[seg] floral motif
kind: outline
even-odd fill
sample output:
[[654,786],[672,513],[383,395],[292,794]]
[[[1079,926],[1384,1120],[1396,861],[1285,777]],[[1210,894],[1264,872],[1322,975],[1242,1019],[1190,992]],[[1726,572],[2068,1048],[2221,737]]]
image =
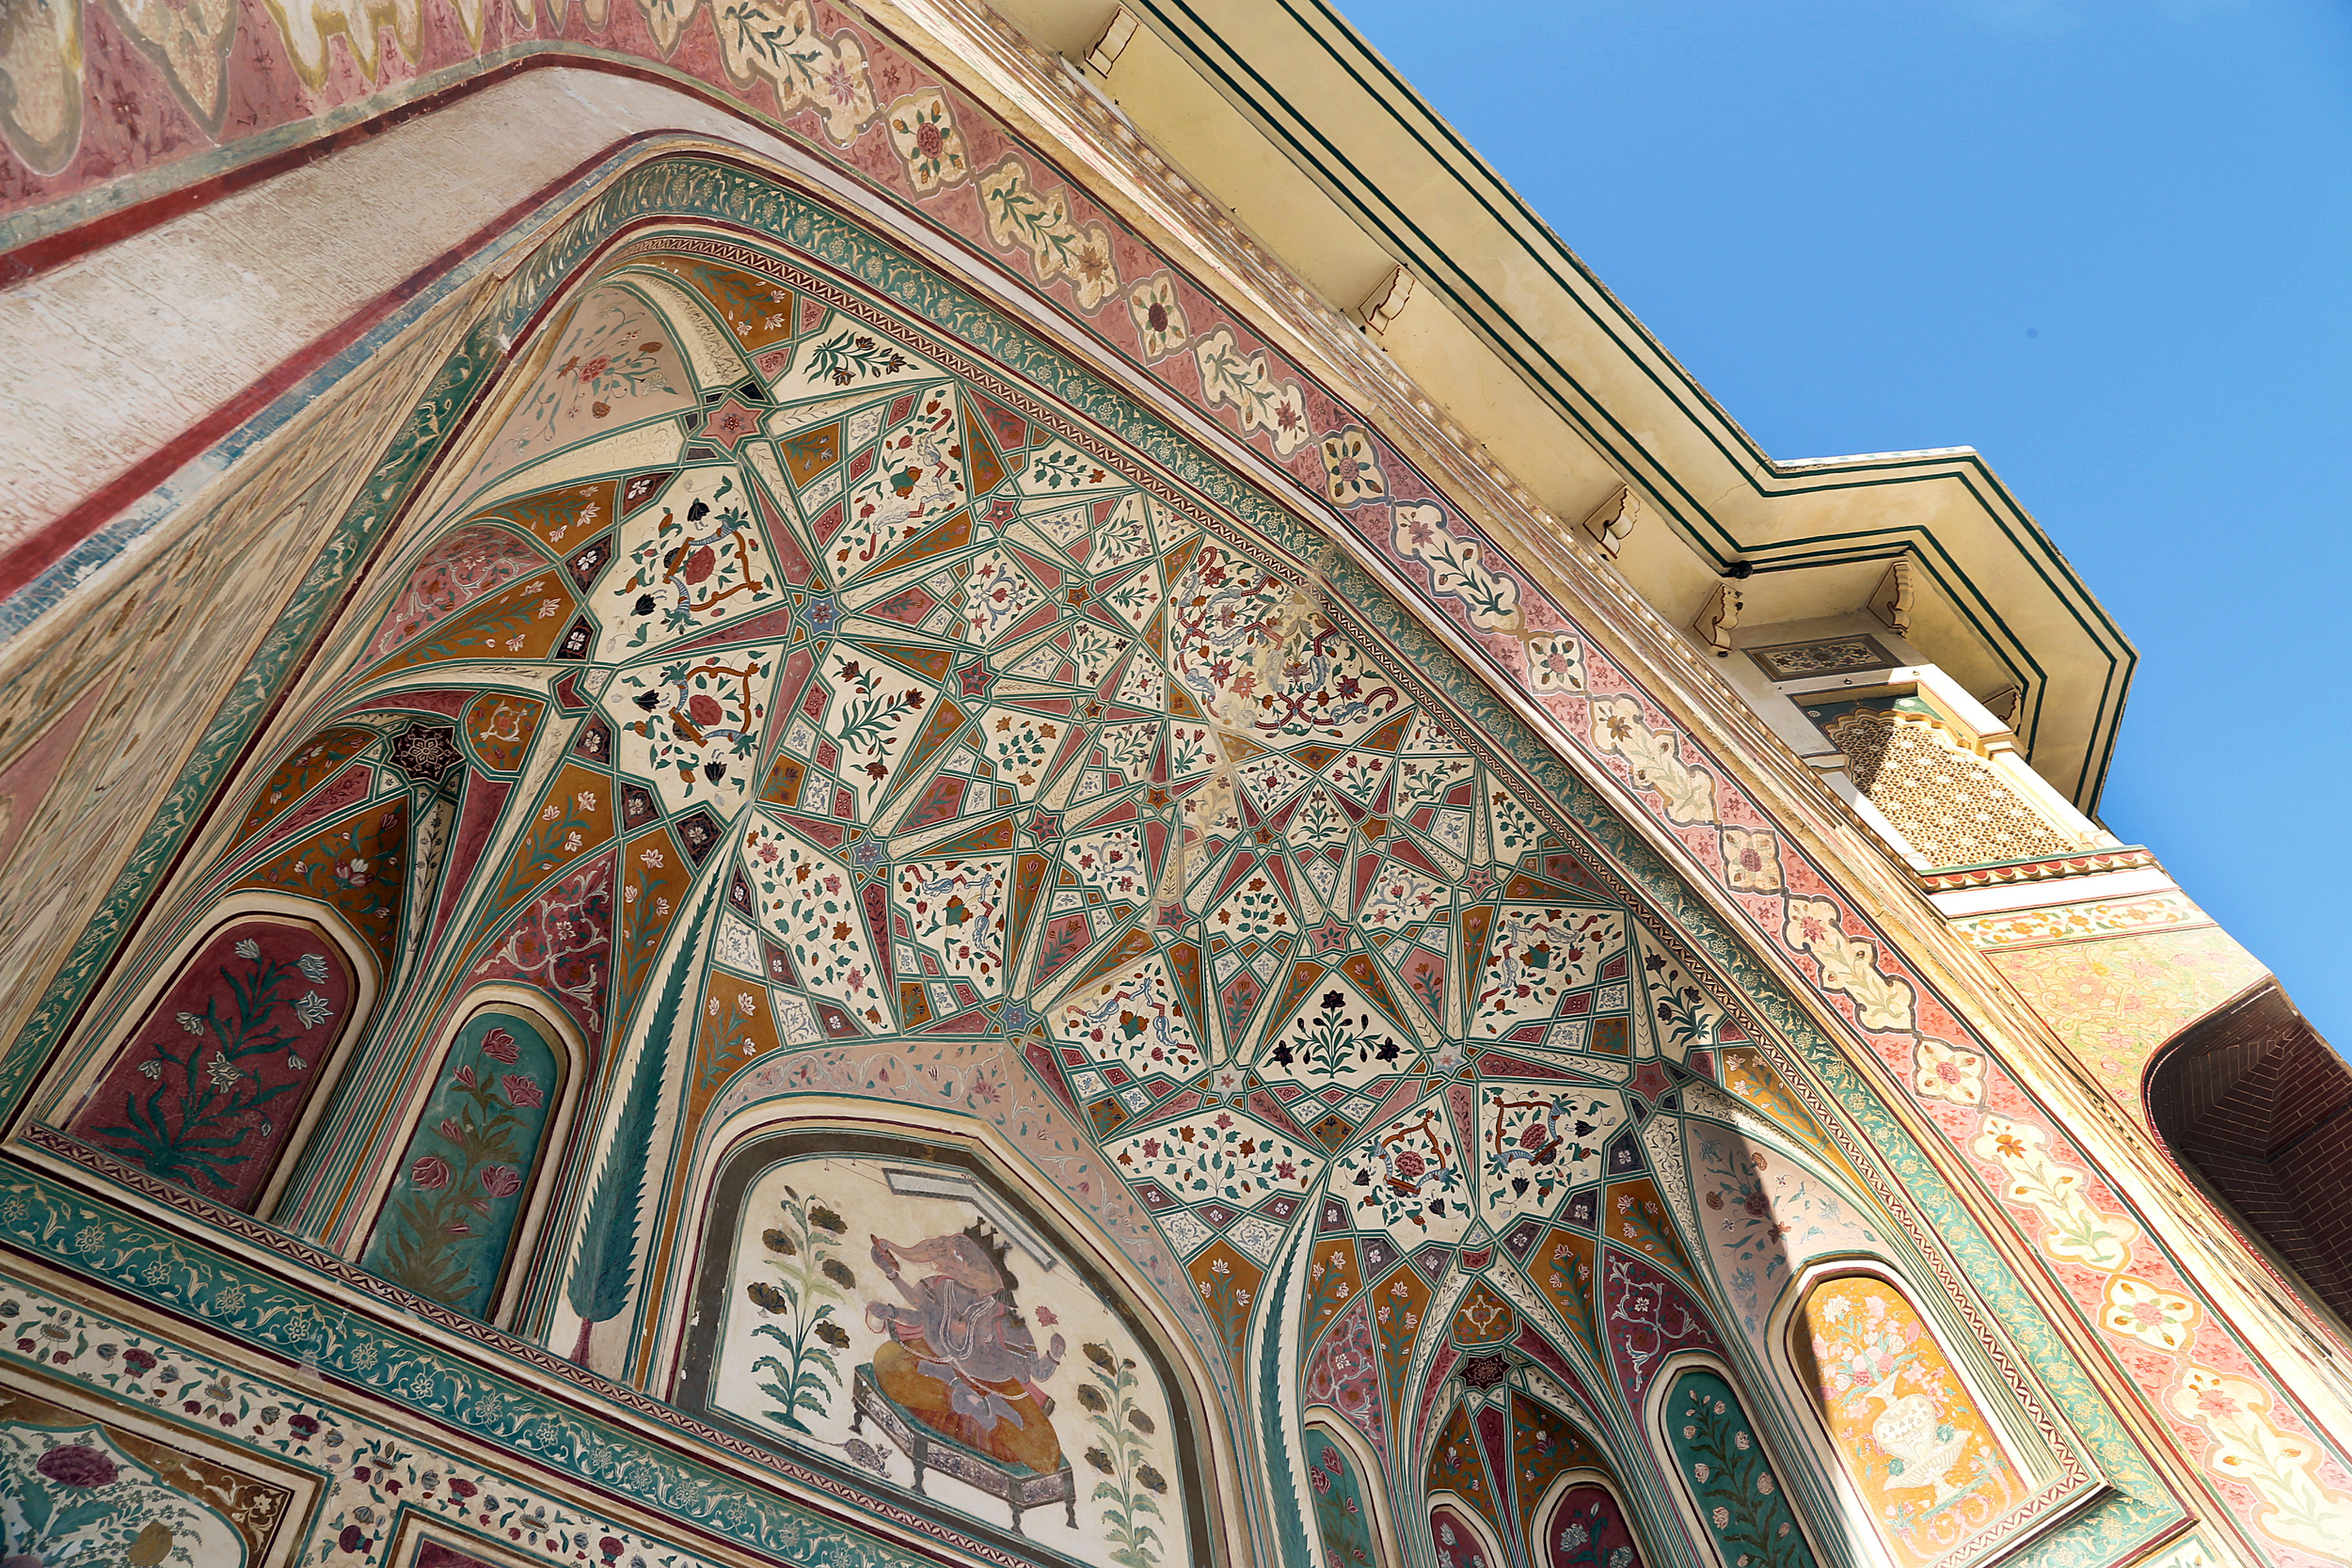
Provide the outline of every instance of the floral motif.
[[[420,1117],[400,1180],[362,1256],[363,1266],[427,1298],[479,1315],[485,1314],[520,1220],[519,1196],[535,1161],[546,1121],[546,1090],[556,1071],[553,1052],[535,1028],[519,1015],[489,1015],[469,1022],[444,1065],[445,1078]],[[512,1060],[523,1070],[497,1073],[491,1063]]]
[[1041,284],[1066,275],[1080,309],[1091,311],[1118,288],[1120,280],[1108,230],[1099,222],[1081,226],[1072,215],[1070,192],[1060,187],[1042,193],[1032,184],[1026,165],[1017,158],[1008,158],[979,176],[978,193],[991,237],[998,245],[1026,250]]
[[1641,703],[1629,695],[1599,699],[1591,704],[1591,736],[1597,749],[1625,757],[1634,785],[1657,791],[1669,819],[1678,823],[1710,822],[1715,816],[1715,780],[1706,771],[1682,762],[1678,743],[1671,732],[1661,733],[1645,722]]
[[723,58],[729,74],[744,84],[763,78],[774,87],[779,113],[787,116],[803,105],[814,109],[833,141],[847,147],[878,113],[865,51],[856,35],[845,29],[829,41],[816,32],[807,0],[778,6],[771,0],[725,0],[713,8]]
[[1401,558],[1422,562],[1428,570],[1431,593],[1460,599],[1472,626],[1481,631],[1515,630],[1519,622],[1519,585],[1515,579],[1495,573],[1486,563],[1485,545],[1452,533],[1444,510],[1432,502],[1392,507],[1392,545]]
[[1727,882],[1735,889],[1747,892],[1768,893],[1780,891],[1784,883],[1777,833],[1764,830],[1747,830],[1725,827],[1720,832]]
[[2006,1179],[2000,1192],[2006,1200],[2026,1204],[2042,1215],[2046,1228],[2040,1244],[2049,1256],[2107,1271],[2119,1271],[2129,1265],[2137,1225],[2124,1216],[2105,1212],[2091,1203],[2084,1190],[2086,1172],[2054,1159],[2046,1150],[2047,1134],[2042,1129],[1989,1114],[1969,1147],[1976,1157],[1997,1167]]
[[1931,1037],[1920,1036],[1915,1046],[1914,1086],[1922,1097],[1972,1107],[1982,1101],[1985,1062],[1982,1054],[1955,1047]]
[[1108,1149],[1114,1167],[1130,1181],[1152,1180],[1189,1202],[1215,1200],[1250,1207],[1277,1193],[1305,1191],[1323,1165],[1323,1159],[1263,1124],[1228,1111],[1174,1120],[1123,1139]]
[[1128,293],[1127,303],[1138,335],[1139,345],[1146,360],[1155,362],[1182,349],[1188,341],[1187,319],[1177,298],[1172,276],[1164,272],[1141,281]]
[[1212,406],[1222,404],[1237,409],[1243,433],[1263,429],[1268,434],[1278,455],[1287,456],[1308,439],[1310,433],[1302,394],[1295,381],[1277,381],[1267,353],[1244,354],[1230,328],[1220,327],[1194,346],[1194,359],[1200,375],[1203,395]]
[[1578,637],[1565,632],[1553,631],[1526,636],[1523,640],[1530,689],[1538,694],[1582,692],[1585,689],[1582,642]]
[[1877,1530],[1905,1568],[1922,1568],[1997,1516],[2023,1489],[2020,1477],[1937,1340],[1904,1297],[1885,1282],[1863,1275],[1823,1281],[1808,1292],[1791,1332],[1797,1365],[1810,1376],[1819,1408],[1843,1465],[1863,1495]]
[[[328,1041],[318,1034],[336,1015],[349,986],[339,966],[319,952],[289,949],[286,927],[232,927],[195,956],[147,1025],[123,1053],[72,1123],[76,1136],[120,1154],[152,1174],[241,1207],[252,1202],[315,1083],[314,1064],[326,1055]],[[234,936],[246,928],[262,936]]]
[[1719,1373],[1704,1369],[1691,1369],[1677,1378],[1662,1409],[1669,1441],[1680,1472],[1725,1564],[1744,1561],[1754,1568],[1812,1568],[1814,1560],[1736,1393]]
[[1331,1189],[1355,1210],[1359,1227],[1384,1229],[1411,1245],[1425,1240],[1452,1241],[1461,1236],[1472,1219],[1475,1199],[1440,1099],[1430,1097],[1401,1116],[1375,1128],[1338,1160]]
[[104,1427],[93,1425],[75,1430],[12,1421],[0,1427],[0,1539],[12,1564],[101,1561],[152,1568],[167,1561],[199,1568],[222,1552],[238,1553],[243,1544],[229,1518],[186,1495],[118,1446]]
[[2271,1416],[2271,1393],[2255,1383],[2200,1365],[2191,1365],[2167,1399],[2172,1412],[2204,1429],[2213,1443],[2205,1461],[2216,1474],[2248,1484],[2260,1499],[2255,1517],[2264,1532],[2326,1559],[2339,1552],[2344,1540],[2352,1539],[2352,1496],[2322,1484],[2316,1473],[2322,1455],[2310,1438],[2286,1433]]
[[761,1243],[778,1278],[748,1282],[745,1294],[764,1316],[752,1334],[775,1341],[783,1351],[762,1354],[751,1370],[768,1376],[759,1389],[783,1407],[766,1414],[794,1432],[809,1433],[802,1416],[825,1417],[843,1380],[835,1352],[848,1347],[848,1336],[834,1316],[849,1302],[844,1284],[836,1275],[851,1272],[837,1258],[846,1226],[833,1207],[787,1184],[779,1199],[781,1226],[764,1230]]
[[1788,902],[1784,936],[1790,948],[1813,955],[1820,966],[1822,985],[1849,995],[1855,1005],[1857,1020],[1865,1029],[1883,1031],[1909,1030],[1914,1023],[1914,992],[1910,981],[1884,974],[1879,969],[1876,944],[1846,937],[1842,927],[1843,912],[1829,900],[1798,898]]
[[2200,1314],[2197,1306],[2186,1298],[2131,1276],[2118,1275],[2108,1278],[2100,1321],[2110,1332],[2137,1338],[2159,1350],[2176,1354],[2188,1346]]
[[1387,496],[1387,487],[1375,439],[1360,426],[1351,424],[1322,439],[1321,453],[1326,474],[1326,492],[1334,505],[1348,506]]
[[962,135],[955,126],[946,97],[936,89],[930,88],[894,100],[885,113],[891,142],[907,167],[910,182],[918,194],[960,184],[971,173]]

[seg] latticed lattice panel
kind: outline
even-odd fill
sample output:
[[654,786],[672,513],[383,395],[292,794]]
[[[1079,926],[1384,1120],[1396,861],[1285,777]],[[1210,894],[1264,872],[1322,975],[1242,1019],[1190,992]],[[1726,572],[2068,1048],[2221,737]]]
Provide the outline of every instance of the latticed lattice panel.
[[1828,736],[1846,752],[1854,783],[1921,856],[1937,868],[2001,863],[2072,853],[2080,847],[2074,838],[2045,819],[1984,759],[1930,716],[1867,709],[1844,716],[1828,725]]

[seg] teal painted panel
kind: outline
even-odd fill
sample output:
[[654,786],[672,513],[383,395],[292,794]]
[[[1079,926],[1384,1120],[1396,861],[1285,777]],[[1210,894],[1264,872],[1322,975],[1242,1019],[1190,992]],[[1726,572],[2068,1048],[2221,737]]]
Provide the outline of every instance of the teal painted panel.
[[411,1291],[478,1317],[486,1315],[514,1241],[559,1078],[555,1052],[540,1029],[521,1012],[495,1008],[468,1021],[442,1064],[439,1082],[417,1126],[361,1262],[363,1267]]
[[1320,1568],[1379,1568],[1381,1561],[1371,1501],[1353,1459],[1344,1448],[1311,1428],[1306,1436],[1312,1511],[1321,1548]]
[[1814,1559],[1738,1396],[1722,1376],[1706,1368],[1692,1368],[1677,1377],[1663,1406],[1667,1436],[1675,1463],[1727,1568],[1813,1568]]

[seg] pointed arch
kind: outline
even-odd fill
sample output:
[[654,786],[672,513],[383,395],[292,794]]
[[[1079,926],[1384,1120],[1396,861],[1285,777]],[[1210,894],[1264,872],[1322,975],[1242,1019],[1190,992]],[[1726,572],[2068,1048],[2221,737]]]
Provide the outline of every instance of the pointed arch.
[[292,1160],[315,1129],[382,984],[373,949],[328,905],[276,894],[243,890],[219,900],[203,923],[173,947],[124,1015],[137,1018],[112,1052],[100,1052],[56,1100],[68,1134],[122,1163],[230,1208],[267,1218],[278,1203]]
[[514,985],[477,987],[453,1010],[440,1045],[411,1085],[401,1159],[388,1172],[358,1257],[363,1267],[423,1297],[490,1321],[505,1322],[523,1288],[518,1264],[546,1219],[558,1148],[571,1121],[588,1053],[576,1026],[534,992]]
[[1198,1354],[1186,1354],[1111,1250],[1087,1239],[1054,1200],[977,1140],[944,1130],[911,1137],[906,1117],[884,1123],[811,1104],[750,1121],[720,1145],[691,1197],[691,1291],[670,1392],[672,1402],[777,1456],[797,1478],[849,1500],[931,1498],[931,1511],[977,1540],[1012,1546],[1032,1538],[1083,1560],[1217,1560],[1235,1552],[1237,1521],[1217,1501],[1232,1484]]
[[1327,1406],[1309,1407],[1302,1451],[1309,1491],[1305,1508],[1321,1551],[1320,1568],[1389,1568],[1403,1562],[1392,1512],[1393,1504],[1378,1457],[1343,1418]]
[[2042,1444],[2019,1441],[2026,1428],[2004,1400],[1983,1398],[1965,1356],[1947,1345],[1932,1312],[1922,1309],[1891,1271],[1872,1261],[1836,1259],[1799,1275],[1777,1323],[1788,1378],[1813,1420],[1802,1428],[1823,1472],[1836,1484],[1850,1516],[1865,1518],[1897,1568],[1920,1568],[1963,1545],[2012,1534],[2035,1511],[2037,1483],[2056,1471]]
[[1529,1514],[1531,1561],[1538,1568],[1642,1568],[1652,1560],[1645,1554],[1615,1478],[1597,1467],[1579,1467],[1555,1477]]
[[1439,1568],[1507,1568],[1513,1560],[1486,1518],[1459,1496],[1449,1492],[1433,1493],[1427,1500],[1426,1525],[1433,1560]]
[[1724,1568],[1813,1568],[1818,1560],[1803,1515],[1798,1513],[1763,1428],[1754,1419],[1729,1367],[1714,1354],[1687,1352],[1671,1356],[1661,1367],[1648,1397],[1648,1427],[1661,1465],[1676,1478],[1675,1498],[1687,1527]]

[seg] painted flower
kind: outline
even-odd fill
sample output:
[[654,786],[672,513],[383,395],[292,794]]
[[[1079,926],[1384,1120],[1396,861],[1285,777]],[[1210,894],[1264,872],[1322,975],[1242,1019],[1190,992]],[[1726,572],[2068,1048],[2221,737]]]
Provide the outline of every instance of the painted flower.
[[261,951],[258,942],[249,938],[238,942],[232,950],[236,957],[251,961],[259,959]]
[[1136,327],[1142,351],[1147,360],[1155,360],[1182,348],[1189,338],[1185,316],[1175,295],[1172,277],[1163,273],[1137,285],[1127,296],[1128,309]]
[[1765,893],[1779,891],[1784,884],[1776,835],[1771,832],[1724,828],[1721,833],[1726,880],[1730,886],[1740,891]]
[[86,1445],[76,1444],[55,1448],[44,1453],[35,1465],[36,1471],[57,1485],[76,1489],[89,1489],[110,1485],[118,1479],[119,1469],[114,1461],[100,1449]]
[[1980,1104],[1983,1094],[1984,1057],[1977,1053],[1962,1050],[1928,1036],[1918,1037],[1915,1059],[1915,1087],[1922,1097],[1969,1106]]
[[2131,1337],[2165,1352],[2177,1352],[2188,1345],[2199,1310],[2192,1301],[2145,1282],[2119,1275],[2109,1278],[2100,1322],[2111,1333]]
[[420,1158],[413,1164],[409,1175],[411,1182],[419,1188],[429,1191],[440,1190],[448,1185],[452,1173],[448,1163],[438,1156],[429,1154]]
[[308,991],[293,1004],[294,1010],[306,1030],[314,1029],[333,1015],[333,1008],[316,990]]
[[192,1035],[201,1035],[205,1028],[205,1022],[200,1016],[185,1011],[181,1011],[176,1014],[176,1020],[186,1032]]
[[511,1104],[517,1108],[533,1108],[544,1104],[544,1090],[535,1080],[521,1074],[509,1073],[501,1076],[501,1086]]
[[1327,495],[1335,505],[1344,506],[1386,496],[1386,482],[1371,435],[1360,426],[1350,425],[1323,439],[1320,451],[1326,472]]
[[484,1168],[479,1175],[479,1182],[491,1197],[503,1197],[512,1196],[520,1190],[522,1180],[515,1168],[504,1164],[491,1164]]
[[328,975],[328,968],[325,956],[320,954],[304,954],[296,959],[296,966],[306,980],[314,986],[326,983]]
[[513,1065],[518,1058],[518,1049],[516,1039],[511,1032],[502,1027],[489,1032],[482,1040],[482,1048],[485,1053],[504,1064]]
[[207,1076],[212,1086],[215,1089],[225,1089],[241,1081],[243,1075],[229,1060],[224,1053],[217,1052],[206,1066]]

